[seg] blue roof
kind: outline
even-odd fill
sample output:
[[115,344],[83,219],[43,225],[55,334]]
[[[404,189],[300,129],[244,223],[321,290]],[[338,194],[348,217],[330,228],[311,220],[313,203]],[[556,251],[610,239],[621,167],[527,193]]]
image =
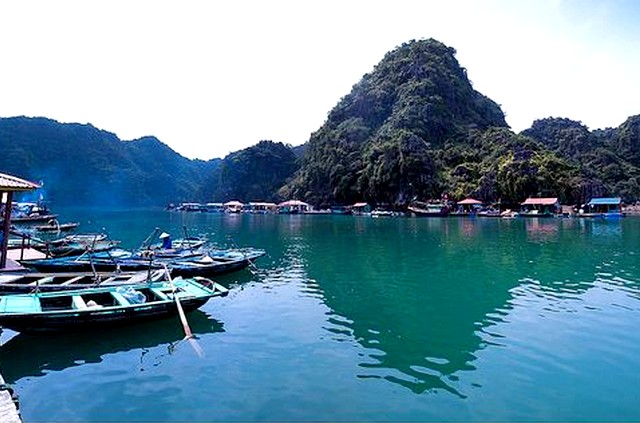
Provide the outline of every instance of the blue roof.
[[615,197],[613,198],[594,198],[589,201],[588,205],[603,205],[620,204],[621,202],[621,198],[619,197]]

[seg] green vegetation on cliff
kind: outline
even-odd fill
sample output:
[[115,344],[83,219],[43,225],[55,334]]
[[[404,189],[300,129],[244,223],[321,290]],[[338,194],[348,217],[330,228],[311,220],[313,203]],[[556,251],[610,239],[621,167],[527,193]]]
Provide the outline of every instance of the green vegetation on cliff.
[[285,196],[303,198],[315,204],[351,203],[361,201],[405,204],[415,198],[437,198],[446,193],[456,199],[472,196],[482,200],[516,204],[531,196],[558,196],[564,202],[573,204],[595,196],[620,195],[629,201],[640,198],[637,175],[640,164],[639,117],[632,117],[619,128],[591,132],[579,122],[550,118],[536,121],[530,129],[518,135],[510,130],[498,105],[472,88],[465,71],[456,60],[454,50],[433,39],[409,42],[392,51],[341,100],[330,113],[325,124],[310,137],[300,169],[292,180],[281,192]]

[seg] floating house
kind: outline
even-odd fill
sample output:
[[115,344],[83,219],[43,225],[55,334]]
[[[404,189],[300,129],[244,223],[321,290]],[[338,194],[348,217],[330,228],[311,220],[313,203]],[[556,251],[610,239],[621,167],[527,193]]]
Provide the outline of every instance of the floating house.
[[521,205],[520,212],[517,214],[521,216],[542,217],[548,217],[556,215],[560,212],[560,204],[558,198],[527,198]]
[[310,211],[311,207],[309,204],[299,200],[290,200],[277,204],[278,213],[283,214],[301,214]]
[[223,204],[225,212],[228,213],[238,213],[242,212],[244,205],[242,202],[236,200],[232,200],[227,202]]
[[39,185],[16,177],[11,175],[0,173],[0,220],[2,220],[2,226],[0,234],[0,270],[7,266],[7,256],[9,235],[11,224],[12,207],[13,199],[13,193],[18,192],[30,191],[40,187]]
[[586,204],[584,209],[577,215],[581,217],[599,217],[616,218],[624,216],[622,209],[622,199],[618,197],[611,198],[593,198]]
[[471,198],[467,198],[456,203],[456,207],[454,211],[449,215],[460,216],[473,216],[481,209],[483,205],[482,201]]
[[354,204],[350,207],[351,209],[353,214],[360,215],[367,214],[371,213],[371,207],[368,203],[364,202],[359,202]]

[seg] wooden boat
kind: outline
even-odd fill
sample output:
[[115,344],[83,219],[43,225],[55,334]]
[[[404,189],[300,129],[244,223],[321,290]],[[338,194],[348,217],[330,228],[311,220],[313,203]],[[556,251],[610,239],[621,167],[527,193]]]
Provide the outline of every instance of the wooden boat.
[[35,228],[36,231],[45,232],[57,232],[68,231],[77,228],[80,224],[76,222],[63,223],[59,223],[56,221],[52,222],[49,222],[45,225],[36,225]]
[[173,260],[168,265],[173,274],[184,277],[202,276],[207,277],[233,272],[243,269],[252,264],[254,260],[264,255],[264,250],[224,250],[212,251],[201,256],[189,258],[181,260]]
[[193,279],[176,278],[172,281],[161,281],[123,287],[112,286],[68,291],[10,295],[0,297],[0,326],[19,332],[69,331],[131,324],[135,322],[164,318],[178,314],[178,300],[184,312],[192,311],[203,305],[212,297],[227,295],[228,289],[206,278]]
[[36,291],[42,292],[72,290],[110,286],[134,285],[144,282],[155,282],[167,279],[167,275],[165,269],[159,269],[152,272],[145,271],[135,272],[103,272],[99,273],[83,272],[53,273],[31,272],[0,273],[0,295],[19,293],[30,293]]
[[81,255],[89,251],[94,252],[101,252],[115,249],[120,241],[109,240],[106,234],[75,234],[52,240],[40,240],[36,243],[33,243],[33,247],[46,254],[51,257],[76,256]]
[[120,249],[116,250],[97,253],[89,253],[75,257],[63,257],[43,259],[31,259],[19,261],[24,266],[42,272],[91,272],[142,271],[152,269],[160,269],[166,266],[177,276],[209,276],[222,274],[243,269],[251,264],[256,259],[266,254],[263,250],[247,249],[211,250],[201,254],[178,257],[172,257],[140,256]]
[[428,203],[415,201],[407,208],[411,212],[416,216],[423,217],[443,217],[449,215],[449,210],[448,206],[440,202],[436,203]]
[[167,258],[174,257],[182,257],[201,254],[200,248],[206,243],[206,239],[198,237],[187,237],[185,238],[181,238],[171,241],[171,248],[163,248],[161,243],[152,244],[144,247],[135,252],[135,255],[143,257],[148,257],[150,256]]

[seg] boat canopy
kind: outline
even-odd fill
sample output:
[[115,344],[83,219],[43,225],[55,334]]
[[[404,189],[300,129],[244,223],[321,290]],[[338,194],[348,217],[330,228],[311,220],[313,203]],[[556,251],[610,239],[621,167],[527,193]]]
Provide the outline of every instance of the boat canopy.
[[360,208],[367,207],[368,205],[368,203],[364,202],[359,202],[352,205],[353,208]]
[[459,205],[481,205],[482,203],[481,201],[471,198],[467,198],[463,200],[456,203]]
[[558,198],[528,198],[520,205],[553,205],[558,203]]
[[587,204],[588,206],[601,205],[620,205],[622,201],[623,200],[619,197],[615,197],[611,198],[594,198],[590,200]]

